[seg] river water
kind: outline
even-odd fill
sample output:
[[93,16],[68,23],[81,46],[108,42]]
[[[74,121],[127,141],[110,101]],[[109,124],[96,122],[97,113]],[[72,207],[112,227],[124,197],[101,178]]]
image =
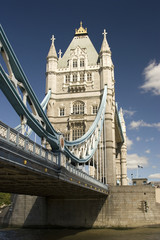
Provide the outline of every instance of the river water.
[[83,229],[78,230],[68,229],[0,229],[0,240],[160,240],[160,227],[155,227],[157,228],[145,228],[129,229],[125,230],[115,229],[91,229],[87,230]]

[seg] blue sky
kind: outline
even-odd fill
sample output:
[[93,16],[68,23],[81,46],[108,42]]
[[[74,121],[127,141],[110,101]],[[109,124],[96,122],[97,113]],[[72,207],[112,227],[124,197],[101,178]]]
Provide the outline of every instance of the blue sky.
[[[116,100],[120,106],[124,111],[127,129],[128,143],[128,177],[137,176],[137,164],[142,165],[144,169],[139,169],[138,173],[139,177],[149,177],[149,180],[160,180],[160,113],[159,109],[160,95],[160,31],[159,27],[160,21],[160,0],[124,0],[74,1],[70,0],[66,1],[54,1],[48,0],[42,1],[26,0],[5,0],[0,3],[1,8],[0,21],[19,60],[40,102],[44,98],[45,92],[45,78],[46,58],[51,43],[50,39],[53,33],[56,38],[55,45],[58,53],[59,49],[64,53],[74,35],[74,30],[79,27],[79,22],[83,20],[83,26],[88,28],[89,37],[99,53],[103,37],[102,33],[105,28],[108,33],[107,37],[112,53],[112,58],[115,68],[116,92]],[[0,120],[13,127],[19,124],[19,118],[10,105],[1,91],[0,94]]]

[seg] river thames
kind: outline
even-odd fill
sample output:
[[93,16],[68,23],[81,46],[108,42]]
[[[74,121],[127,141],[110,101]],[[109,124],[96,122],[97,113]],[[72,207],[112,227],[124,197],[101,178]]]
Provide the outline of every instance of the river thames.
[[82,229],[77,230],[71,229],[0,229],[0,240],[160,240],[160,227],[149,227],[151,228],[147,228],[125,229],[126,230],[118,229],[88,229],[90,230]]

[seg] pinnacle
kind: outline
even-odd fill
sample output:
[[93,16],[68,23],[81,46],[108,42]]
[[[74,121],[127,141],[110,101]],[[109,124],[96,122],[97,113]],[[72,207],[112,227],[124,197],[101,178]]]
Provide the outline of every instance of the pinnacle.
[[105,51],[111,52],[110,49],[109,45],[106,38],[107,33],[105,29],[104,28],[104,32],[102,33],[104,36],[104,37],[101,48],[100,52],[107,52]]
[[47,57],[56,57],[57,59],[57,55],[54,43],[55,40],[54,35],[53,35],[51,39],[52,41],[50,49]]

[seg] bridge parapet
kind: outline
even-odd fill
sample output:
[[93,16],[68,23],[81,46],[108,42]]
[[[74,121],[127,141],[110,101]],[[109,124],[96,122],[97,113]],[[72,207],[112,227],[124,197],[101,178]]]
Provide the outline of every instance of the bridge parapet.
[[[68,162],[67,158],[63,153],[59,151],[55,153],[48,150],[36,143],[31,140],[27,137],[16,131],[0,121],[0,142],[5,146],[5,152],[9,153],[10,157],[8,160],[5,154],[5,159],[4,161],[4,154],[0,154],[0,158],[6,169],[7,160],[9,165],[13,165],[21,168],[25,168],[24,172],[30,170],[45,175],[49,175],[46,177],[55,177],[59,176],[60,179],[66,182],[72,182],[73,185],[78,185],[81,187],[98,192],[104,194],[108,194],[108,186],[89,175],[85,172],[78,168],[78,166],[74,166]],[[20,158],[18,152],[21,150],[21,156],[25,156]],[[18,170],[18,175],[21,174],[21,170]],[[54,171],[56,172],[56,176],[54,176]],[[14,178],[17,174],[15,171]],[[4,190],[0,188],[1,191],[5,191]],[[22,192],[17,193],[24,193],[22,189]],[[12,150],[9,148],[15,148]],[[1,151],[2,146],[0,146]]]
[[2,138],[6,141],[17,146],[17,147],[22,149],[33,154],[34,155],[41,157],[45,159],[53,162],[57,164],[58,165],[60,165],[59,159],[57,155],[36,143],[27,137],[13,129],[8,126],[2,122],[0,120],[0,138]]

